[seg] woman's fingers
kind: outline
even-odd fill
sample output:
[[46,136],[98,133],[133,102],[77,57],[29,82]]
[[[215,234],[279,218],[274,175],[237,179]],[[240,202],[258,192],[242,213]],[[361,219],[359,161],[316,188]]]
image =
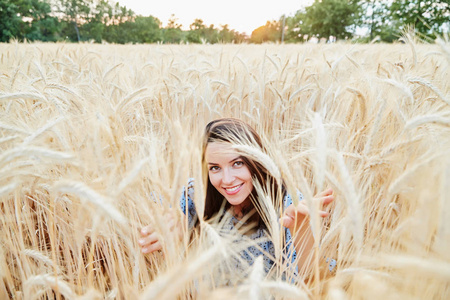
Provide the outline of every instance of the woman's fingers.
[[[331,203],[335,200],[333,193],[333,190],[330,188],[319,194],[320,196],[319,200],[322,207],[327,205]],[[321,217],[327,217],[329,216],[329,212],[322,210],[321,211],[320,209],[319,214]]]
[[141,231],[141,236],[142,236],[138,241],[138,243],[141,248],[141,252],[145,254],[151,253],[155,251],[163,249],[162,248],[162,244],[159,237],[158,233],[153,231],[153,229],[149,226],[145,226]]
[[313,198],[316,199],[321,202],[319,203],[322,205],[326,205],[334,201],[333,189],[329,188],[328,189],[318,194]]
[[[169,212],[165,213],[164,216],[166,220],[165,224],[166,223],[169,229],[169,230],[173,230],[176,226],[177,222],[176,222],[175,218],[171,212],[170,210]],[[148,225],[144,227],[143,227],[140,232],[141,236],[144,237],[149,235],[153,233],[155,230],[152,225]]]
[[289,216],[288,216],[284,215],[286,216],[281,217],[279,221],[282,226],[289,228],[294,226],[295,224],[295,219]]
[[158,242],[152,244],[148,246],[142,248],[142,253],[146,254],[151,253],[155,251],[162,250],[162,246],[161,242],[158,241]]
[[159,237],[157,233],[155,232],[145,237],[139,239],[138,242],[140,246],[144,248],[149,246],[150,245],[159,241]]
[[166,234],[167,233],[176,234],[181,240],[183,235],[182,224],[179,222],[175,213],[171,208],[162,215],[164,221],[161,225],[156,228],[152,225],[148,225],[142,228],[140,231],[141,238],[138,241],[138,243],[141,248],[141,252],[145,254],[151,253],[158,250],[161,250],[162,248],[163,239],[159,232]]
[[334,196],[332,195],[327,195],[329,196],[325,196],[320,199],[322,205],[326,205],[334,201]]
[[285,227],[290,228],[295,226],[297,222],[302,222],[306,216],[309,216],[309,211],[307,207],[302,203],[300,203],[296,206],[292,204],[288,207],[286,209],[283,215],[284,216],[279,219],[280,224]]
[[329,216],[329,212],[323,211],[319,211],[319,216],[324,217],[328,217]]
[[153,233],[154,231],[152,226],[150,225],[146,225],[148,226],[143,227],[140,232],[141,236],[144,237],[149,235]]
[[175,233],[181,240],[182,236],[182,229],[176,218],[171,211],[164,214],[165,221],[161,229],[155,229],[152,225],[148,225],[142,228],[140,231],[141,238],[138,241],[138,243],[141,248],[141,252],[145,254],[151,253],[158,250],[162,250],[162,237],[157,233],[161,230],[166,233],[168,229],[170,233]]
[[[310,212],[308,208],[305,203],[301,201],[297,206],[291,205],[287,207],[283,215],[279,220],[280,224],[285,227],[290,228],[301,225],[310,215]],[[322,209],[322,207],[327,205],[334,201],[333,189],[329,188],[315,196],[313,200],[315,201],[319,201],[320,207],[318,213],[320,217],[328,217],[330,213]]]
[[324,197],[332,194],[333,193],[333,189],[331,188],[329,188],[317,194],[316,197]]

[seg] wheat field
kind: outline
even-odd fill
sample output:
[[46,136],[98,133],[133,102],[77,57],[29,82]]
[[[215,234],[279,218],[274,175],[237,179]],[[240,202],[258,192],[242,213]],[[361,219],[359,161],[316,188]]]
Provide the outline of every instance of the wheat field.
[[[444,41],[426,45],[409,37],[405,44],[383,45],[334,44],[330,45],[122,45],[13,43],[0,45],[0,299],[272,299],[450,299],[450,44]],[[230,269],[230,259],[236,251],[232,237],[219,234],[218,224],[205,224],[200,235],[191,234],[186,228],[181,239],[170,233],[164,214],[172,207],[177,207],[182,190],[190,178],[196,179],[195,203],[202,207],[201,134],[208,121],[221,117],[237,117],[251,124],[265,139],[273,163],[283,175],[289,191],[300,189],[307,201],[317,192],[330,185],[337,198],[320,233],[320,247],[314,248],[319,257],[336,258],[337,266],[335,273],[324,272],[321,260],[316,261],[312,273],[301,270],[298,276],[275,271],[266,276],[259,261],[243,270]],[[148,255],[141,254],[137,243],[140,227],[152,223],[164,239],[164,251]],[[186,222],[181,212],[176,209],[179,222]]]

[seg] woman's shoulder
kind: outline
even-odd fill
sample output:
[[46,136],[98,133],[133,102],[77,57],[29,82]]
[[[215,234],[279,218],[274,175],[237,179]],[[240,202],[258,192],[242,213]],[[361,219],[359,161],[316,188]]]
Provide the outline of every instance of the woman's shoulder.
[[[188,200],[188,201],[193,199],[194,191],[194,178],[189,178],[186,186],[183,186],[182,191],[182,198],[184,201]],[[187,200],[186,198],[187,196]]]
[[188,181],[187,188],[189,189],[193,189],[194,187],[194,178],[189,178]]
[[196,211],[194,201],[193,202],[194,196],[194,180],[193,178],[189,178],[188,183],[187,185],[183,187],[182,193],[180,199],[180,207],[183,213],[188,216],[189,220],[189,224],[191,224],[195,218],[196,214]]

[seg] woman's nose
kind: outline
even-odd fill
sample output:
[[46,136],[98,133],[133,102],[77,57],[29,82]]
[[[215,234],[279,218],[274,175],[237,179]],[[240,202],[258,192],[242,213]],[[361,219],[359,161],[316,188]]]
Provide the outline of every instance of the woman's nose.
[[223,173],[223,177],[222,180],[223,184],[230,184],[234,181],[235,177],[232,171],[227,168],[225,168]]

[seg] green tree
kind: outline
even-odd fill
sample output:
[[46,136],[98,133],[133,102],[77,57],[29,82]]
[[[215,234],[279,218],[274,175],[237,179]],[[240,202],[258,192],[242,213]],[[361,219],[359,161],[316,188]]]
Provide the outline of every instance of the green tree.
[[[339,39],[344,39],[352,37],[361,13],[361,8],[359,0],[315,0],[311,6],[306,7],[304,11],[298,11],[294,19],[299,23],[291,24],[291,30],[297,31],[296,33],[299,39],[303,39],[307,36],[315,36],[328,39],[331,35]],[[299,30],[293,30],[297,28]]]
[[222,27],[218,32],[218,41],[222,43],[243,43],[248,41],[249,40],[248,36],[244,33],[239,32],[233,29],[229,29],[227,24],[223,25],[220,26]]
[[80,29],[80,24],[84,23],[88,18],[91,12],[92,0],[59,0],[57,4],[58,12],[63,14],[63,19],[65,23],[62,28],[63,34],[67,36],[72,40],[81,41]]
[[365,14],[361,14],[361,18],[359,22],[356,23],[360,26],[368,28],[369,35],[361,40],[365,41],[371,41],[377,37],[384,42],[392,42],[395,40],[397,40],[400,35],[399,25],[398,21],[392,19],[390,12],[390,8],[391,0],[363,0],[361,3],[362,10],[366,12]]
[[130,33],[133,40],[132,41],[136,43],[154,43],[162,40],[162,37],[160,27],[160,22],[158,19],[151,16],[145,17],[139,16],[135,18],[135,19],[132,25],[132,28]]
[[204,36],[204,31],[206,28],[205,24],[204,24],[202,19],[195,19],[193,23],[190,25],[190,29],[188,33],[187,34],[187,41],[193,43],[201,43],[201,40]]
[[217,43],[220,39],[220,35],[219,30],[215,28],[212,24],[208,27],[203,23],[203,20],[199,19],[195,19],[193,23],[190,25],[190,29],[187,33],[186,38],[188,42],[197,43],[212,43],[210,44]]
[[107,24],[111,22],[113,8],[109,1],[102,0],[97,2],[94,8],[91,8],[90,13],[86,22],[82,25],[80,30],[85,39],[89,40],[93,40],[98,43],[101,43],[104,38],[105,33]]
[[213,24],[211,24],[211,25],[203,30],[203,34],[202,35],[203,39],[202,43],[204,41],[211,44],[217,43],[219,40],[219,33],[218,29],[215,28]]
[[304,14],[304,11],[300,10],[299,9],[294,16],[287,17],[285,20],[285,24],[286,28],[285,32],[284,41],[289,43],[290,42],[297,42],[301,41],[303,42],[305,38],[304,34],[300,32],[300,27],[303,23],[302,19]]
[[183,41],[185,41],[185,35],[181,28],[181,24],[177,23],[177,19],[173,14],[169,19],[167,27],[163,29],[163,41],[166,43],[179,43]]
[[103,39],[111,43],[118,43],[122,44],[126,43],[133,42],[132,34],[131,32],[133,29],[133,23],[135,19],[135,15],[133,11],[128,9],[124,6],[120,6],[120,5],[117,1],[114,6],[110,5],[108,1],[108,4],[101,10],[103,11],[101,14],[102,22],[105,26],[102,33],[102,39]]
[[218,32],[218,41],[222,43],[241,43],[247,41],[247,37],[244,33],[240,33],[232,29],[229,29],[227,24],[223,25],[221,25],[221,29]]
[[11,1],[0,0],[0,41],[5,42],[9,41],[12,38],[16,38],[20,40],[26,39],[33,40],[55,40],[58,29],[58,21],[56,17],[50,16],[51,10],[50,4],[45,0],[9,0]]
[[105,28],[106,30],[106,25],[101,22],[95,21],[96,20],[92,20],[80,26],[80,35],[84,36],[83,37],[83,40],[93,40],[97,43],[101,43],[104,38]]
[[250,42],[254,43],[273,42],[279,41],[281,37],[281,32],[280,23],[277,21],[267,21],[267,23],[263,26],[259,27],[253,31],[250,38]]
[[391,14],[394,19],[399,21],[404,26],[413,25],[418,32],[425,34],[442,33],[444,29],[444,24],[450,25],[450,0],[394,0],[390,7]]
[[227,24],[223,25],[222,25],[220,30],[218,34],[219,41],[223,43],[231,43],[235,41],[236,33],[234,30],[231,30],[229,29]]
[[[154,28],[153,17],[149,17],[149,22],[147,22],[146,17],[136,17],[133,11],[121,5],[117,2],[113,5],[110,1],[103,0],[99,2],[98,1],[95,7],[91,8],[89,16],[85,20],[84,24],[80,27],[80,31],[83,40],[93,40],[96,42],[101,42],[104,40],[111,43],[118,43],[122,44],[131,42],[134,43],[147,42],[149,38],[143,38]],[[159,19],[155,26],[159,28]]]
[[51,4],[46,0],[30,0],[31,7],[29,17],[32,19],[28,22],[28,28],[24,30],[24,35],[27,39],[32,40],[51,41],[55,41],[59,38],[60,24],[58,18],[52,15]]
[[0,42],[8,42],[11,38],[18,37],[20,29],[21,23],[23,22],[21,17],[19,13],[19,5],[21,1],[0,0]]

